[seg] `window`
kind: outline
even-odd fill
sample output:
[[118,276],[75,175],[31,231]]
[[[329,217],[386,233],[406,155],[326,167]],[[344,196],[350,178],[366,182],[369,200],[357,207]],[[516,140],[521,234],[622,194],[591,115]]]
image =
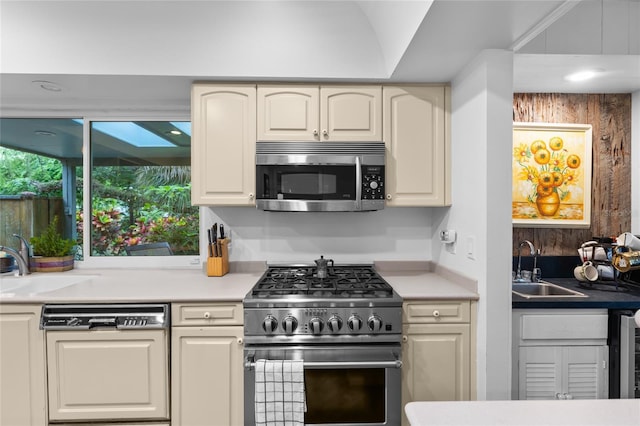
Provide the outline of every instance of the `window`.
[[[1,227],[8,235],[0,234],[0,243],[15,247],[17,242],[11,241],[14,231],[30,239],[30,225],[12,223],[2,209],[7,208],[6,198],[21,199],[27,190],[29,197],[48,200],[36,206],[30,220],[43,222],[44,227],[55,214],[64,217],[64,234],[79,241],[77,259],[101,263],[100,259],[111,259],[108,264],[142,264],[154,261],[136,256],[170,256],[169,265],[195,265],[199,250],[199,210],[190,203],[190,122],[161,120],[23,119],[5,119],[0,120],[1,129],[0,154],[25,167],[11,167],[13,174],[7,173],[8,167],[0,167],[0,196]],[[33,227],[33,234],[38,234],[39,226]],[[90,156],[84,159],[83,152],[89,152]]]

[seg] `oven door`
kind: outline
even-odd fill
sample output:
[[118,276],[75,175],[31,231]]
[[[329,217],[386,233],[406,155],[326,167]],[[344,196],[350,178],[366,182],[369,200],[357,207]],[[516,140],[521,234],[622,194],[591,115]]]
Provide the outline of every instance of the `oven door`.
[[245,403],[245,425],[255,425],[255,361],[260,359],[271,360],[304,360],[304,380],[306,405],[305,425],[364,426],[399,425],[401,421],[401,352],[400,345],[388,345],[330,346],[274,346],[257,348],[245,347],[245,371],[244,375]]

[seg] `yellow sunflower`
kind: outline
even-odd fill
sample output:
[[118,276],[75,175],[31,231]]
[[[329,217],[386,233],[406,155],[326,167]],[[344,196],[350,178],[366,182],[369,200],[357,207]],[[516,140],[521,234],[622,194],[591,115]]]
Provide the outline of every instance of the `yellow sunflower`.
[[539,139],[532,142],[530,148],[532,153],[535,154],[538,150],[542,149],[546,149],[546,145],[545,142]]
[[555,136],[557,137],[552,137],[549,142],[549,146],[553,151],[557,151],[563,148],[563,142],[562,138]]
[[517,147],[514,148],[514,152],[513,155],[516,160],[517,161],[521,163],[524,162],[528,162],[529,152],[526,144],[522,143]]
[[569,155],[567,159],[567,164],[569,168],[575,169],[579,167],[581,162],[580,157],[574,154],[570,155]]
[[537,181],[538,177],[538,172],[536,168],[530,166],[528,167],[524,167],[519,171],[518,176],[518,180]]
[[535,153],[534,158],[537,163],[542,165],[547,164],[550,160],[550,154],[548,150],[546,149],[540,149]]
[[558,153],[554,153],[551,157],[551,158],[548,164],[557,170],[562,169],[565,167],[565,160],[564,155]]
[[555,181],[551,172],[543,172],[539,174],[538,183],[546,187],[551,187]]
[[563,175],[564,179],[564,182],[568,185],[570,185],[576,182],[579,177],[579,171],[574,169],[568,169],[566,170],[565,170]]

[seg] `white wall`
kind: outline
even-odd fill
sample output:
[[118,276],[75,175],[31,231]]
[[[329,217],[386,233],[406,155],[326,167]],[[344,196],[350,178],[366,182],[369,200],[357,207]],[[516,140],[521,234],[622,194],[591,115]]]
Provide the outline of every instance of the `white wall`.
[[636,235],[640,235],[640,91],[632,92],[632,103],[631,112],[632,116],[631,123],[631,183],[631,232]]
[[[433,260],[450,269],[461,271],[478,282],[479,295],[477,361],[478,399],[510,399],[510,380],[511,302],[510,279],[512,234],[511,221],[511,168],[513,54],[500,50],[489,50],[484,52],[452,81],[452,206],[449,211],[435,212],[433,220]],[[459,235],[455,251],[438,243],[436,236],[440,229],[455,229]]]
[[215,222],[224,224],[226,229],[231,231],[230,261],[311,262],[323,255],[327,258],[333,258],[336,263],[372,262],[379,260],[429,260],[431,256],[431,210],[427,208],[389,208],[375,212],[315,213],[267,212],[245,207],[201,208],[201,222],[204,226],[201,232],[201,251],[205,256],[206,228]]

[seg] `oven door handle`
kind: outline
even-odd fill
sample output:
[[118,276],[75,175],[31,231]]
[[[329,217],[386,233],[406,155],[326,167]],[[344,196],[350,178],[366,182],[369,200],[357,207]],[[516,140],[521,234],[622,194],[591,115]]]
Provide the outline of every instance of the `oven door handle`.
[[[360,361],[348,362],[338,361],[316,362],[303,361],[304,368],[313,369],[352,368],[402,368],[402,360],[393,360],[391,361]],[[247,359],[245,362],[245,370],[254,370],[256,363],[251,359]]]

